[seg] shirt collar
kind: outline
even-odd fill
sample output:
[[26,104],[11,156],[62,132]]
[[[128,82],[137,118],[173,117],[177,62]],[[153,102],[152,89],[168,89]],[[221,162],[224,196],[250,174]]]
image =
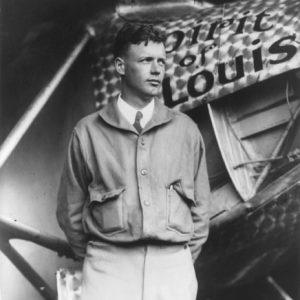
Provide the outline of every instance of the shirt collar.
[[153,114],[154,108],[154,99],[142,109],[137,110],[137,109],[128,104],[127,102],[122,99],[121,95],[119,95],[117,102],[118,109],[119,109],[121,113],[126,119],[130,124],[134,124],[135,119],[137,111],[141,111],[143,115],[142,119],[140,121],[141,127],[145,127],[145,126],[149,121],[151,118]]
[[[119,129],[134,132],[136,132],[136,130],[123,116],[118,108],[117,102],[118,98],[116,97],[102,109],[98,113],[102,120],[108,124]],[[156,99],[154,101],[154,109],[153,116],[149,122],[146,125],[144,130],[145,132],[153,128],[169,122],[173,119],[175,112],[163,105],[160,100]]]

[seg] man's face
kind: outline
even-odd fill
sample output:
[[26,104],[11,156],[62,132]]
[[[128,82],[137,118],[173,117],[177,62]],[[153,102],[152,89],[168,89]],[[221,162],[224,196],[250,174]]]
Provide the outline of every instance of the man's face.
[[166,56],[164,44],[150,41],[146,46],[144,42],[137,45],[134,44],[130,45],[126,53],[123,58],[123,76],[122,80],[123,88],[123,92],[127,97],[134,97],[138,98],[142,101],[147,102],[155,96],[158,96],[161,92],[161,86],[165,71],[165,66]]

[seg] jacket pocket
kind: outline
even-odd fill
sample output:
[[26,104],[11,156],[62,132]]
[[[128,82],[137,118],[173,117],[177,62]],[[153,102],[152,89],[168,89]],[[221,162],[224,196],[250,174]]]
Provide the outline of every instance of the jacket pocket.
[[181,234],[192,234],[194,230],[194,226],[192,217],[191,212],[191,206],[195,205],[193,190],[185,190],[183,189],[181,180],[177,180],[171,184],[167,188],[167,219],[168,217],[167,223],[168,229],[175,231]]
[[97,227],[101,233],[104,233],[108,235],[112,235],[120,232],[126,230],[125,226],[124,201],[123,196],[125,188],[121,188],[109,192],[103,193],[96,189],[90,190],[90,199],[89,208],[91,216],[93,222]]

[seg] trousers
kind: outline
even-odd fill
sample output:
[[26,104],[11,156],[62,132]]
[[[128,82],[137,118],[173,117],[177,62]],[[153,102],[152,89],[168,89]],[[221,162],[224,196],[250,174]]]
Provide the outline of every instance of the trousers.
[[128,246],[118,246],[96,241],[98,242],[89,242],[85,259],[83,265],[82,300],[196,300],[198,285],[193,264],[190,250],[187,245],[150,245]]

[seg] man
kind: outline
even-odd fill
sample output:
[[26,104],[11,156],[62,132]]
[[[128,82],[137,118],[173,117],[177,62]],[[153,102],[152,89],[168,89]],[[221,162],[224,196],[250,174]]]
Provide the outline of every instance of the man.
[[114,45],[115,67],[121,78],[121,95],[103,109],[81,120],[74,129],[61,182],[57,214],[59,222],[76,254],[84,259],[83,272],[82,300],[92,299],[109,300],[196,300],[197,284],[193,263],[199,254],[208,234],[208,207],[209,189],[203,141],[196,125],[184,114],[170,110],[157,99],[161,92],[161,86],[164,75],[166,56],[164,44],[165,36],[150,25],[139,25],[125,24],[118,34]]

